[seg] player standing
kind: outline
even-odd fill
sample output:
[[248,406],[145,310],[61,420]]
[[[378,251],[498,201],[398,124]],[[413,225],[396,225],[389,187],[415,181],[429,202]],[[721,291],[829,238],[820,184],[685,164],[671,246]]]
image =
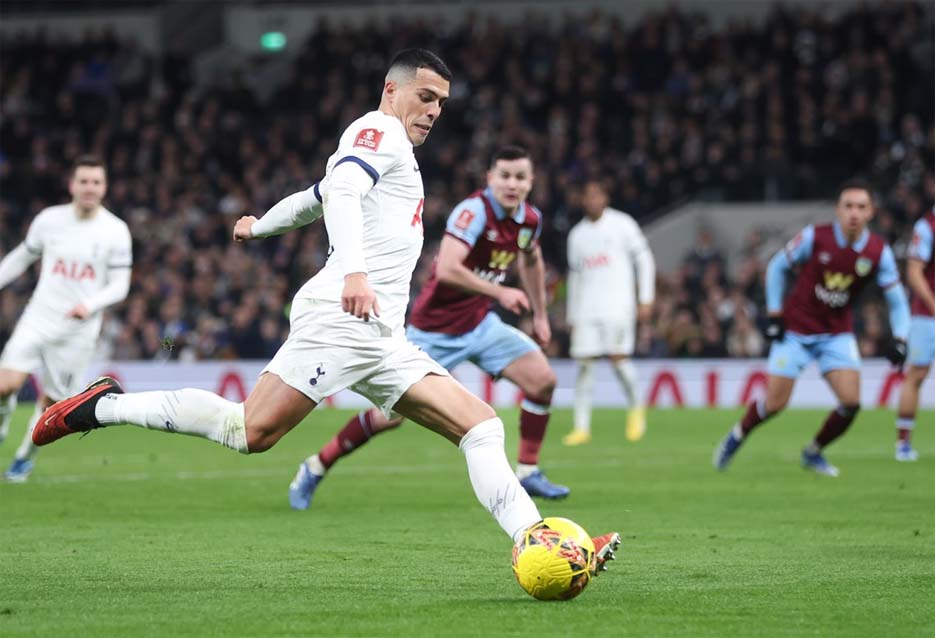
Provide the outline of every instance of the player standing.
[[[867,184],[855,180],[844,185],[838,196],[835,223],[806,227],[770,260],[766,276],[766,291],[769,320],[766,335],[773,342],[769,353],[767,398],[751,402],[743,419],[734,426],[714,452],[714,466],[723,471],[753,428],[775,415],[787,405],[797,377],[811,360],[817,360],[821,371],[839,402],[813,440],[801,452],[802,467],[829,476],[838,476],[838,469],[824,458],[823,449],[844,434],[855,418],[860,406],[860,358],[853,330],[852,306],[857,295],[872,278],[883,291],[889,308],[893,339],[885,355],[895,365],[901,365],[906,357],[906,338],[909,328],[909,308],[891,249],[880,236],[870,232],[866,227],[874,212],[871,190]],[[789,297],[783,302],[785,277],[794,266],[800,266],[795,285]]]
[[[487,188],[456,204],[449,217],[431,278],[416,299],[409,320],[406,337],[449,371],[464,361],[471,361],[490,375],[512,380],[524,394],[520,416],[520,440],[516,473],[524,489],[532,496],[554,499],[567,497],[569,488],[551,483],[538,467],[539,452],[545,435],[556,377],[540,347],[524,333],[502,321],[491,309],[494,301],[515,314],[532,308],[534,337],[544,346],[552,338],[546,307],[544,264],[538,239],[542,229],[542,213],[526,201],[533,184],[533,164],[526,149],[507,145],[494,154],[487,175]],[[288,492],[293,509],[307,509],[319,482],[338,459],[353,452],[377,434],[399,426],[403,419],[397,416],[388,419],[374,408],[355,416],[315,454],[301,464]],[[525,291],[502,285],[508,269],[516,259]]]
[[[655,262],[647,241],[635,220],[624,212],[608,207],[608,194],[601,181],[593,180],[584,184],[582,199],[585,217],[572,228],[567,241],[567,253],[569,265],[567,319],[571,329],[571,355],[578,363],[574,403],[574,429],[562,439],[566,445],[573,446],[589,442],[593,386],[593,369],[597,358],[608,358],[627,398],[630,409],[626,427],[626,437],[633,442],[641,439],[646,430],[645,409],[641,400],[635,370],[630,358],[633,354],[637,321],[650,321],[655,293]],[[637,285],[634,291],[634,268]]]
[[898,437],[895,455],[897,461],[915,461],[919,457],[910,442],[919,400],[919,392],[935,357],[935,249],[935,207],[919,219],[914,226],[912,240],[910,244],[905,277],[913,294],[911,309],[912,315],[908,346],[908,368],[901,390],[898,415],[896,423]]
[[41,271],[35,290],[0,357],[0,442],[6,437],[19,390],[32,372],[39,371],[41,390],[25,436],[5,477],[8,481],[24,482],[33,470],[35,450],[30,436],[40,414],[53,403],[77,392],[84,384],[84,373],[93,355],[102,324],[102,309],[125,299],[129,290],[132,261],[132,243],[127,224],[101,205],[107,187],[105,167],[96,157],[84,156],[77,160],[69,180],[72,203],[43,209],[31,223],[24,241],[0,261],[0,290],[10,283],[41,257]]
[[[379,108],[354,121],[341,135],[337,151],[329,158],[322,186],[325,224],[332,249],[325,266],[296,293],[292,306],[289,335],[243,404],[197,389],[125,394],[114,379],[101,378],[80,394],[53,407],[42,416],[32,435],[36,444],[45,445],[69,434],[122,423],[205,438],[245,454],[261,452],[272,447],[327,397],[349,387],[389,413],[392,409],[457,444],[465,455],[469,476],[478,500],[515,541],[542,517],[510,468],[504,450],[503,425],[492,409],[450,376],[446,370],[405,339],[403,323],[412,273],[422,250],[423,183],[412,148],[423,143],[440,114],[449,93],[450,70],[433,52],[412,48],[398,54],[388,69]],[[240,218],[234,228],[235,240],[253,239],[253,226],[259,226],[257,235],[275,234],[307,220],[301,204],[281,206],[273,219]],[[597,538],[601,562],[609,558],[620,539],[616,533]]]

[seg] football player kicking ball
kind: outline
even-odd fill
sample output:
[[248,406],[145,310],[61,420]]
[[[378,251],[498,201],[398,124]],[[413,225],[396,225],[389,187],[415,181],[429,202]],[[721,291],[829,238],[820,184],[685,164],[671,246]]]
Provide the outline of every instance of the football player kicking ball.
[[919,392],[935,357],[935,249],[935,208],[916,221],[909,250],[906,272],[906,278],[913,295],[911,310],[912,314],[908,346],[908,369],[902,386],[896,424],[898,437],[895,456],[897,461],[911,462],[917,460],[918,456],[910,443],[919,401]]
[[[556,499],[567,497],[569,488],[551,483],[538,467],[538,457],[546,430],[556,377],[540,347],[524,333],[504,323],[491,309],[494,301],[517,315],[532,306],[534,336],[543,346],[552,338],[547,315],[543,257],[537,241],[542,229],[542,213],[525,201],[533,184],[533,164],[525,149],[508,145],[494,154],[487,176],[488,187],[456,205],[449,217],[431,278],[416,299],[409,321],[406,337],[449,371],[464,361],[470,361],[492,376],[512,380],[524,394],[519,420],[520,438],[516,473],[523,488],[532,496]],[[338,459],[353,452],[377,434],[398,427],[404,419],[395,415],[388,418],[373,408],[352,418],[321,450],[301,464],[288,492],[292,508],[306,510],[320,481]],[[518,254],[519,274],[529,296],[520,289],[500,285]]]
[[[466,457],[469,477],[477,498],[514,541],[543,518],[512,471],[505,455],[503,425],[492,409],[452,378],[447,371],[405,338],[403,324],[412,273],[422,250],[423,181],[412,149],[425,141],[449,94],[450,71],[434,53],[419,49],[403,51],[394,59],[386,75],[380,107],[353,122],[340,137],[337,151],[329,158],[321,189],[325,222],[332,249],[325,266],[297,292],[292,305],[289,335],[243,403],[234,403],[212,393],[195,389],[124,394],[114,379],[102,378],[78,395],[53,406],[43,414],[32,435],[36,445],[45,445],[69,434],[124,423],[150,429],[203,437],[245,454],[268,451],[326,397],[349,387],[388,412],[395,410],[458,445]],[[259,222],[253,217],[240,218],[234,228],[235,240],[282,232],[307,221],[308,193],[298,193],[275,207]],[[597,539],[601,563],[609,559],[620,537],[611,533]]]
[[[883,291],[889,308],[893,339],[885,355],[894,365],[901,366],[906,357],[906,338],[909,328],[909,308],[892,252],[883,239],[865,228],[874,213],[871,188],[862,182],[847,183],[839,192],[835,223],[806,227],[769,261],[766,277],[767,309],[770,317],[766,336],[772,340],[768,363],[767,397],[751,402],[742,420],[734,426],[714,452],[714,466],[723,471],[753,429],[782,410],[787,405],[797,377],[811,360],[815,360],[840,404],[828,416],[818,434],[802,451],[801,462],[804,468],[832,477],[840,473],[823,455],[824,448],[844,434],[857,415],[860,405],[859,352],[853,330],[852,308],[855,298],[869,281],[874,280]],[[785,276],[795,265],[800,267],[795,285],[789,297],[783,302]]]
[[77,392],[84,383],[83,375],[93,355],[102,322],[102,309],[126,299],[130,285],[132,243],[127,224],[101,205],[106,189],[106,173],[103,164],[92,156],[83,156],[77,160],[69,180],[72,203],[43,209],[31,223],[24,241],[0,261],[0,290],[14,280],[41,256],[41,270],[36,288],[0,357],[0,441],[6,438],[19,391],[31,372],[39,372],[41,390],[25,436],[5,477],[10,482],[25,482],[33,469],[36,449],[32,442],[32,430],[42,412],[53,403]]

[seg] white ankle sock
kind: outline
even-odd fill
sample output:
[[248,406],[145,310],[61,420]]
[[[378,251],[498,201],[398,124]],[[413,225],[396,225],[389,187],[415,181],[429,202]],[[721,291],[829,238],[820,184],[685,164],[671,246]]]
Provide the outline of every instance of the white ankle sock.
[[634,365],[629,359],[622,359],[616,362],[612,362],[612,366],[627,398],[630,408],[642,407],[639,396],[639,392],[637,387],[636,372]]
[[459,447],[464,454],[467,462],[469,477],[477,498],[515,542],[529,526],[542,519],[534,503],[520,484],[505,455],[503,423],[496,417],[475,425],[461,440]]
[[311,473],[323,477],[327,472],[327,468],[325,468],[317,453],[307,459],[306,463]]
[[104,425],[126,423],[146,428],[197,436],[211,440],[242,453],[248,453],[245,428],[244,407],[242,403],[234,403],[212,393],[196,389],[184,389],[175,391],[165,391],[122,394],[104,394],[95,407],[95,417]]
[[25,435],[21,443],[16,452],[15,456],[16,460],[31,459],[38,448],[32,443],[32,433],[35,426],[44,410],[40,410],[40,404],[38,401],[32,415],[31,415]]
[[590,361],[581,361],[579,365],[578,375],[575,382],[574,407],[574,419],[573,424],[575,429],[590,433],[591,426],[592,403],[593,385],[593,370],[594,364]]

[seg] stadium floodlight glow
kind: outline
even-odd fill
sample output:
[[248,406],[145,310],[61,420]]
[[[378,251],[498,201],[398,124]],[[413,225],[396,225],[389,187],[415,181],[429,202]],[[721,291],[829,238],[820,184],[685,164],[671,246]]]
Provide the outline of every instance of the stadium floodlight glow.
[[260,37],[260,44],[263,49],[269,51],[278,51],[284,49],[287,43],[287,39],[284,33],[277,31],[263,33]]

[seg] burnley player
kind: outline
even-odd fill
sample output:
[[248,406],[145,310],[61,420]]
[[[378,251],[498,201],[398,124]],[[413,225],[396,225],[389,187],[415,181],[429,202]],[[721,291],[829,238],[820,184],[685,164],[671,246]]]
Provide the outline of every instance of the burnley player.
[[0,357],[0,441],[6,436],[18,392],[31,372],[38,372],[42,390],[25,436],[5,477],[8,481],[23,482],[33,470],[35,450],[30,434],[41,413],[53,403],[77,392],[84,384],[83,376],[93,354],[102,323],[102,309],[125,299],[129,290],[132,261],[130,233],[125,223],[101,205],[106,189],[106,173],[103,164],[91,156],[78,158],[69,181],[72,203],[43,209],[31,223],[25,240],[0,261],[0,289],[18,277],[34,262],[41,258],[41,270],[36,288]]
[[912,448],[911,441],[919,399],[919,392],[935,357],[935,249],[935,207],[916,222],[909,250],[906,272],[906,279],[913,295],[911,309],[912,315],[908,346],[908,368],[902,387],[896,424],[898,437],[895,456],[896,460],[909,462],[917,460],[917,452]]
[[[422,251],[423,182],[413,150],[427,139],[448,97],[450,70],[435,54],[419,48],[398,53],[386,73],[379,108],[353,121],[339,138],[338,148],[328,160],[322,186],[324,218],[331,249],[325,266],[298,290],[292,302],[289,337],[263,371],[245,402],[236,403],[197,388],[124,394],[117,381],[104,377],[91,384],[84,392],[53,406],[42,415],[32,435],[35,443],[42,446],[70,434],[120,424],[204,438],[244,454],[268,451],[327,397],[349,387],[389,413],[394,410],[446,438],[463,452],[473,490],[480,503],[514,541],[542,519],[535,504],[520,486],[505,455],[503,425],[491,407],[465,389],[447,371],[404,337],[404,319],[412,273]],[[276,234],[307,222],[315,216],[302,201],[301,193],[279,208],[274,219],[240,218],[233,229],[235,241]],[[599,565],[609,559],[620,538],[617,533],[595,538]]]
[[[766,336],[773,342],[769,353],[767,397],[751,402],[743,419],[734,426],[715,451],[714,466],[722,471],[754,428],[779,412],[788,404],[797,376],[814,359],[840,404],[830,413],[816,436],[801,452],[802,467],[829,476],[837,476],[839,471],[824,458],[823,449],[846,432],[860,408],[860,357],[853,329],[852,307],[855,299],[869,281],[874,280],[883,291],[890,310],[890,321],[893,337],[885,355],[895,365],[901,365],[906,357],[906,337],[909,330],[909,308],[892,252],[883,239],[865,228],[874,212],[871,190],[865,183],[855,181],[847,184],[839,191],[835,223],[806,227],[770,260],[766,276],[766,291],[769,320]],[[783,301],[785,278],[793,267],[800,267],[795,285],[789,297]]]
[[[494,154],[487,176],[488,187],[456,205],[449,218],[432,276],[414,303],[407,331],[408,339],[449,370],[468,360],[492,376],[512,380],[524,393],[520,416],[520,441],[516,473],[524,489],[532,496],[554,499],[567,497],[569,488],[551,483],[538,467],[539,453],[546,430],[556,377],[540,347],[524,333],[504,323],[491,308],[494,301],[517,315],[532,307],[534,337],[543,346],[552,338],[546,308],[543,260],[538,242],[542,227],[542,213],[526,201],[533,184],[533,164],[525,149],[508,145]],[[289,489],[291,507],[306,510],[319,481],[336,461],[361,446],[374,435],[399,426],[403,419],[397,416],[389,419],[373,408],[352,418],[319,452],[302,463]],[[502,285],[512,261],[518,261],[520,278],[527,292]]]

